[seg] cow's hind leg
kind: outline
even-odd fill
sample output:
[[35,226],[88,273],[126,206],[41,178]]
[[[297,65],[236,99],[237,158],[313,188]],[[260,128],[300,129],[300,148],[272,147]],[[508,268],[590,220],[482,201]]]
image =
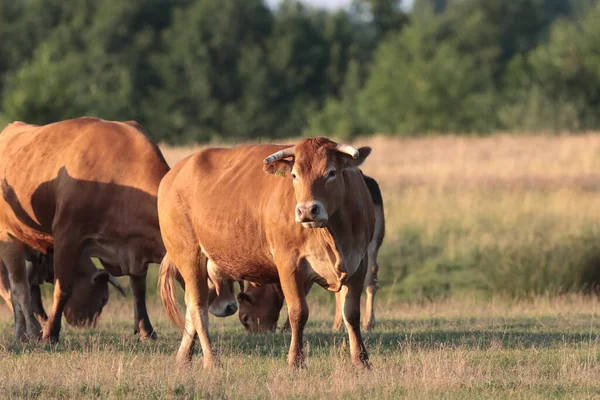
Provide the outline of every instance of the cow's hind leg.
[[2,297],[7,305],[12,312],[14,309],[12,302],[10,291],[10,285],[9,281],[8,272],[4,264],[0,259],[0,297]]
[[213,350],[209,335],[208,328],[209,317],[208,312],[209,307],[208,298],[209,294],[208,285],[207,259],[204,255],[200,255],[186,265],[177,263],[180,260],[174,260],[185,282],[186,320],[186,327],[180,348],[177,355],[177,361],[185,363],[191,359],[191,348],[193,348],[193,343],[188,342],[188,333],[189,324],[187,321],[189,316],[195,329],[199,339],[203,354],[203,366],[207,368],[221,365]]
[[340,292],[341,303],[344,320],[348,333],[349,337],[351,356],[353,363],[364,367],[370,368],[370,364],[365,346],[361,335],[360,326],[360,299],[363,287],[366,270],[366,264],[364,260],[359,269],[342,288]]
[[192,359],[193,353],[194,348],[197,336],[189,309],[186,311],[186,315],[185,326],[183,336],[176,358],[180,365],[186,365],[190,363]]
[[140,341],[150,339],[155,340],[157,339],[157,335],[152,326],[148,314],[146,304],[146,274],[139,276],[130,276],[130,283],[134,298],[134,333],[139,334]]
[[42,338],[44,342],[51,343],[58,343],[61,327],[61,321],[64,308],[72,293],[76,267],[80,256],[80,250],[78,245],[67,240],[68,236],[55,233],[54,266],[55,284],[54,288],[53,305],[47,321],[44,326]]
[[8,273],[11,291],[11,298],[14,311],[16,336],[20,340],[25,341],[39,338],[41,327],[34,315],[32,308],[29,282],[25,266],[24,251],[24,245],[10,238],[6,238],[0,245],[0,254]]
[[379,289],[378,278],[377,249],[372,243],[369,247],[368,256],[368,267],[364,285],[366,294],[365,314],[363,322],[363,329],[370,330],[375,326],[375,321],[374,300],[377,290]]

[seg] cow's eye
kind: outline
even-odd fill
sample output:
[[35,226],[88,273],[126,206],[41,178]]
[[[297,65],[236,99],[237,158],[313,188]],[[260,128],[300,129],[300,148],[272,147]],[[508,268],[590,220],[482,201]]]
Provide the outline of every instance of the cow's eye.
[[326,176],[327,179],[331,179],[335,177],[336,175],[336,171],[334,170],[332,170],[328,172]]
[[297,176],[296,174],[292,172],[292,174],[291,175],[294,180],[298,177]]

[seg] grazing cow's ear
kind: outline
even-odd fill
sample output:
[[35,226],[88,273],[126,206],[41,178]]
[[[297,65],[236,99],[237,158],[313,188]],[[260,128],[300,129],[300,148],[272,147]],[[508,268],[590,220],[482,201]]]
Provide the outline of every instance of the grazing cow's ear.
[[358,148],[359,156],[355,159],[349,156],[345,155],[343,155],[343,159],[345,163],[345,167],[347,168],[351,168],[358,167],[363,163],[370,154],[373,148],[366,146]]
[[103,270],[99,270],[92,275],[91,279],[91,283],[94,284],[103,284],[108,282],[110,277],[109,273],[107,271]]
[[237,299],[239,303],[246,302],[250,303],[251,305],[253,302],[253,300],[251,296],[252,295],[242,292],[237,295]]
[[291,171],[293,166],[293,161],[283,160],[278,160],[264,165],[263,170],[267,173],[277,175],[282,177],[286,177]]

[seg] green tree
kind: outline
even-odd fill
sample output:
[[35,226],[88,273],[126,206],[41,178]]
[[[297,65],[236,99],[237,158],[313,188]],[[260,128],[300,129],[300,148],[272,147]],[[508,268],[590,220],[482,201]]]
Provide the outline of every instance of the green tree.
[[489,72],[479,67],[473,58],[466,57],[449,41],[439,42],[438,36],[443,26],[443,20],[430,14],[427,18],[414,19],[411,24],[400,33],[389,37],[378,48],[368,81],[360,97],[360,106],[370,127],[376,131],[392,133],[449,132],[466,132],[485,131],[493,127],[493,92]]
[[153,57],[153,66],[157,72],[158,82],[150,91],[150,97],[145,104],[146,118],[156,128],[159,139],[174,141],[207,140],[221,134],[227,137],[249,137],[269,134],[272,114],[268,112],[266,105],[270,96],[267,55],[265,51],[265,43],[271,32],[273,23],[270,11],[258,0],[227,0],[220,2],[208,0],[199,0],[175,10],[172,23],[162,36],[162,51]]
[[347,75],[339,99],[334,97],[329,97],[322,110],[314,115],[310,120],[309,131],[310,135],[334,135],[339,138],[346,138],[369,132],[364,117],[360,111],[359,102],[359,97],[362,86],[361,69],[359,62],[354,60],[349,63]]
[[[168,17],[151,18],[161,8],[164,12],[168,3],[157,0],[136,0],[125,2],[114,0],[63,2],[33,0],[25,3],[24,18],[35,11],[45,11],[41,32],[31,30],[39,37],[30,57],[24,60],[5,76],[3,104],[6,115],[11,119],[20,119],[35,123],[46,123],[82,115],[93,115],[110,119],[140,119],[139,99],[143,96],[143,82],[149,79],[146,59],[153,50],[153,38],[161,28],[168,24]],[[26,20],[19,24],[28,27],[31,23]]]
[[557,21],[553,27],[549,41],[541,45],[528,55],[514,59],[510,66],[510,72],[507,76],[507,100],[500,114],[505,125],[511,129],[577,130],[597,128],[600,124],[600,45],[600,35],[600,4],[588,11],[583,19]]

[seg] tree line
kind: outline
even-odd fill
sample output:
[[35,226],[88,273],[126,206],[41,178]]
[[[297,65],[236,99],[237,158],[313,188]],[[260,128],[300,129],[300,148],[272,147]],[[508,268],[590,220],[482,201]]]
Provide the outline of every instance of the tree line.
[[498,130],[521,131],[574,131],[600,128],[600,6],[593,0],[415,0],[409,11],[397,0],[355,0],[350,9],[331,11],[316,9],[288,0],[271,10],[263,0],[19,0],[0,0],[0,120],[20,120],[40,124],[88,114],[108,119],[135,119],[143,123],[158,142],[185,143],[215,139],[236,140],[322,134],[343,137],[381,132],[397,135],[414,135],[432,133],[486,133]]

